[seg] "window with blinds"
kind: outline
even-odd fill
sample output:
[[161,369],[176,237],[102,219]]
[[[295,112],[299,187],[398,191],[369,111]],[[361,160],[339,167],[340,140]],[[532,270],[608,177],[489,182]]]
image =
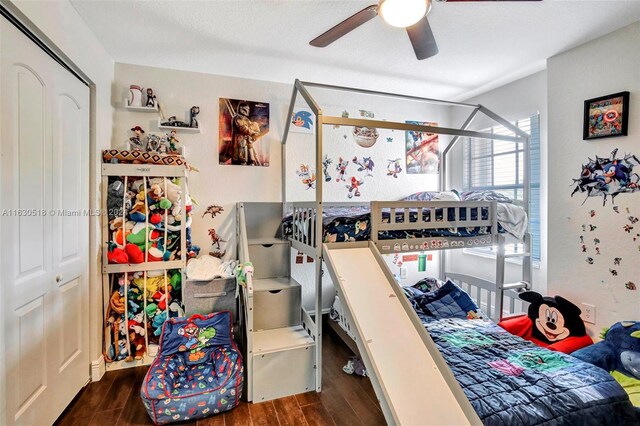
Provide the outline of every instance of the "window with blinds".
[[[465,138],[463,145],[463,190],[493,190],[503,194],[512,199],[523,202],[523,144],[498,140]],[[530,145],[530,169],[531,173],[529,209],[530,231],[532,235],[532,258],[536,261],[540,261],[540,141],[539,114],[512,122],[531,136]],[[496,126],[482,131],[491,134],[513,135],[503,126]],[[492,253],[494,248],[470,249],[474,252]]]

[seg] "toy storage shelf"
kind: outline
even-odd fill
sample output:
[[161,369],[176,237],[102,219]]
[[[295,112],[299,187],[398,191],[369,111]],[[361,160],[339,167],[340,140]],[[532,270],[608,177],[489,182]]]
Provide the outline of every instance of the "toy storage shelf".
[[135,359],[130,361],[123,360],[106,363],[105,371],[111,371],[142,366],[150,365],[153,361],[155,357],[152,357],[146,354],[145,354],[143,358],[139,360]]
[[[111,176],[120,180],[126,185],[134,181],[145,181],[145,191],[149,191],[149,181],[154,178],[164,179],[164,189],[166,193],[168,182],[173,178],[180,178],[180,215],[185,218],[189,216],[186,205],[188,191],[186,183],[188,172],[187,167],[147,164],[121,164],[103,163],[101,167],[102,183],[102,209],[104,213],[102,227],[103,252],[102,257],[103,287],[103,314],[105,337],[108,330],[117,337],[108,338],[104,337],[105,350],[120,350],[118,344],[125,341],[128,354],[134,353],[129,329],[132,316],[143,316],[139,324],[145,328],[145,350],[140,359],[120,359],[105,363],[105,370],[110,371],[152,364],[155,354],[155,337],[151,336],[153,315],[163,314],[167,317],[176,315],[183,315],[182,304],[184,300],[184,286],[175,290],[168,290],[170,276],[179,275],[181,284],[185,283],[184,270],[187,258],[187,219],[181,221],[179,230],[173,231],[174,236],[179,232],[181,259],[166,261],[152,261],[135,264],[108,264],[106,243],[112,239],[107,208],[109,195],[108,189]],[[115,314],[115,320],[128,325],[123,332],[114,331],[104,317],[108,314],[114,316],[114,310],[109,311],[113,297],[118,289],[118,279],[124,279],[126,283],[137,272],[142,273],[143,286],[137,285],[138,294],[142,293],[143,302],[138,299],[130,299],[129,291],[134,284],[125,284],[124,291],[120,288],[120,298],[126,307],[124,313],[118,310]],[[156,300],[147,286],[147,281],[163,276],[165,307],[160,308],[161,298]],[[146,311],[149,304],[154,302],[158,304],[157,312],[150,314]],[[131,311],[136,300],[141,311]],[[177,312],[170,306],[170,302],[177,302]],[[150,241],[145,241],[146,250],[151,247]],[[125,212],[122,218],[126,221],[128,216],[130,212]],[[156,284],[158,290],[162,290],[163,284]],[[149,227],[148,215],[145,224]],[[161,235],[166,231],[159,231]],[[150,274],[151,270],[157,274]],[[159,326],[153,323],[154,328]],[[148,210],[145,199],[145,206]]]
[[200,128],[198,127],[195,128],[191,127],[187,127],[171,126],[163,125],[161,124],[161,120],[158,120],[157,125],[158,123],[158,129],[165,130],[175,130],[180,132],[191,133],[200,133]]
[[139,112],[158,112],[158,110],[157,103],[155,107],[140,106],[135,106],[129,105],[129,102],[126,98],[124,101],[125,108],[130,111]]
[[176,260],[172,261],[163,261],[145,262],[137,264],[123,265],[125,264],[107,264],[103,265],[103,273],[107,274],[112,273],[137,272],[171,269],[183,269],[186,265],[185,260]]
[[188,173],[186,167],[161,165],[143,164],[120,164],[102,163],[102,176],[116,176],[159,177],[186,177]]

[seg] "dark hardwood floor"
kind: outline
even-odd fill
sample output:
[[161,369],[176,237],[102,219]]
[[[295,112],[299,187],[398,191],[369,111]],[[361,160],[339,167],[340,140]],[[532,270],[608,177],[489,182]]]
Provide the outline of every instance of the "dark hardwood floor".
[[[384,425],[385,421],[369,379],[345,374],[342,369],[352,352],[329,328],[325,326],[323,353],[323,389],[321,393],[311,392],[256,404],[243,402],[232,411],[197,421],[180,423],[199,426],[270,425]],[[147,367],[139,367],[130,369],[109,372],[99,381],[86,386],[56,422],[56,425],[103,425],[107,426],[132,425],[149,425],[153,424],[147,414],[140,397],[140,389]]]

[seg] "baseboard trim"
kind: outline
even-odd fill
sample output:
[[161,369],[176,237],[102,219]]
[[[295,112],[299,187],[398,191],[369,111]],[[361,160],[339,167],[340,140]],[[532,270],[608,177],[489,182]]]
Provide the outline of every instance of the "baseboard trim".
[[102,354],[99,358],[91,362],[91,381],[98,381],[102,378],[106,371],[106,367],[104,357]]

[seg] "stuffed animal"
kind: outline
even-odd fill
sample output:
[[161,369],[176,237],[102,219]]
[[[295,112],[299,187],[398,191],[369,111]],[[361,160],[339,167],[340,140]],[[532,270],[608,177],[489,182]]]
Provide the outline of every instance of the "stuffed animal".
[[604,340],[595,344],[572,353],[571,355],[581,360],[592,364],[611,372],[612,376],[623,386],[629,394],[632,404],[640,408],[640,321],[626,321],[616,323],[609,328],[603,330]]
[[134,320],[129,320],[128,323],[129,333],[130,331],[129,337],[131,345],[132,351],[134,354],[135,359],[142,359],[144,354],[146,350],[145,336],[146,332],[145,328],[138,322]]
[[519,295],[520,299],[529,302],[528,315],[533,324],[532,337],[549,344],[563,340],[570,336],[585,336],[586,332],[584,324],[580,317],[581,311],[577,306],[560,296],[550,297],[544,297],[537,292],[529,291],[525,291]]
[[107,194],[107,204],[108,218],[113,219],[117,217],[122,215],[123,200],[125,192],[124,184],[119,180],[114,180],[108,187]]

